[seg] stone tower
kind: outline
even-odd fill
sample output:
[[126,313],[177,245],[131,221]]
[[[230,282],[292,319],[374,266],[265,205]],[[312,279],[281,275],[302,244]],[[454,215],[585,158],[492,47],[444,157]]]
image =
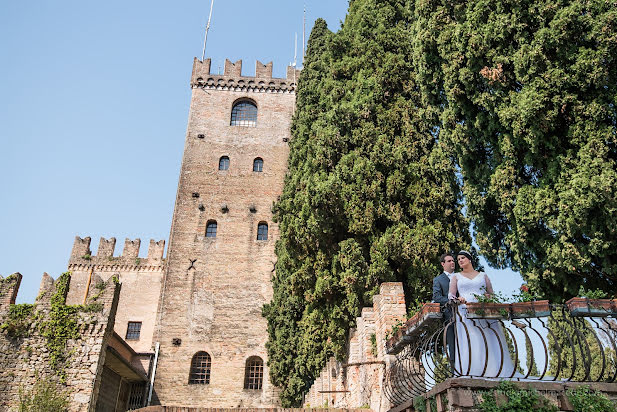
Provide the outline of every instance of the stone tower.
[[286,79],[272,78],[272,64],[257,63],[255,77],[242,76],[242,60],[235,63],[226,60],[223,75],[210,74],[210,60],[200,61],[195,58],[191,80],[192,94],[185,145],[158,312],[154,340],[161,344],[154,386],[154,402],[166,405],[222,407],[264,407],[277,405],[278,393],[269,381],[266,355],[267,325],[261,314],[262,305],[272,298],[271,279],[275,263],[274,245],[278,235],[277,225],[272,221],[272,206],[281,192],[287,164],[291,120],[295,103],[295,88],[300,71],[288,66]]

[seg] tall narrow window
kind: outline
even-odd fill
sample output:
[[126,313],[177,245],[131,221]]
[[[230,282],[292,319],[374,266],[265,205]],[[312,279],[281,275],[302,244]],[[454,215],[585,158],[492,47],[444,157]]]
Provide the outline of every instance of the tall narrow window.
[[207,222],[206,231],[206,237],[213,238],[215,238],[217,234],[217,222],[213,220],[211,220]]
[[263,170],[263,159],[258,157],[254,159],[253,168],[253,172],[262,172]]
[[260,222],[258,225],[257,238],[257,240],[267,240],[268,238],[268,224],[264,222]]
[[228,156],[222,156],[219,160],[219,170],[228,170],[229,168],[230,160]]
[[192,358],[190,371],[189,378],[189,384],[209,384],[210,382],[211,358],[209,354],[205,352],[197,352]]
[[142,322],[135,322],[129,321],[128,323],[126,335],[126,340],[139,340],[140,338],[140,333]]
[[255,127],[257,119],[257,108],[255,104],[251,101],[247,100],[242,100],[233,105],[231,117],[231,126],[240,126]]
[[258,390],[262,389],[263,379],[263,360],[256,356],[247,359],[245,371],[245,376],[244,389],[253,389]]

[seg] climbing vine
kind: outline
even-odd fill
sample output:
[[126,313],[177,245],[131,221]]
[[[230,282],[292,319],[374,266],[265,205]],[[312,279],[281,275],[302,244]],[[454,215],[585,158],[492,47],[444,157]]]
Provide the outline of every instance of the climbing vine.
[[[72,352],[67,351],[67,344],[70,339],[76,339],[80,338],[79,329],[79,313],[92,313],[102,311],[104,307],[102,303],[96,302],[105,289],[105,283],[101,283],[95,286],[99,292],[91,297],[88,304],[82,305],[66,305],[66,297],[70,282],[70,272],[64,272],[55,282],[55,290],[50,299],[50,305],[49,312],[45,315],[40,311],[36,311],[36,305],[30,304],[11,305],[6,319],[0,326],[0,331],[5,332],[12,338],[24,338],[29,336],[31,332],[36,331],[45,339],[45,343],[49,356],[49,364],[59,377],[61,382],[65,382],[66,376],[65,370]],[[118,283],[117,278],[113,278],[114,283]]]
[[21,304],[17,305],[11,305],[6,321],[0,324],[0,331],[6,331],[11,337],[22,337],[27,335],[31,322],[30,318],[33,312],[34,305],[30,304]]
[[68,339],[76,339],[79,337],[77,317],[76,317],[79,307],[66,305],[65,300],[69,285],[70,277],[70,273],[66,272],[59,277],[56,282],[56,290],[51,299],[51,309],[45,321],[42,322],[40,328],[41,335],[46,338],[46,345],[49,351],[50,367],[60,375],[61,379],[65,378],[65,368],[68,355],[65,350]]

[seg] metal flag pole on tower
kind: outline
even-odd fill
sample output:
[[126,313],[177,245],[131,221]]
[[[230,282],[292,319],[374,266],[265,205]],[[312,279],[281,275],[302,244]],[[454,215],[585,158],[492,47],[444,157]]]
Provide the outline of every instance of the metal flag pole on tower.
[[302,67],[304,63],[305,49],[305,44],[306,24],[306,5],[304,5],[303,22],[303,27],[302,46]]
[[207,39],[208,33],[210,26],[213,8],[213,6],[214,0],[211,0],[211,4],[208,21],[207,24],[205,31],[205,36],[204,41],[202,54],[202,58],[201,60],[203,61],[205,57],[205,52]]
[[293,66],[294,68],[297,67],[297,32],[295,33],[294,48],[294,59]]

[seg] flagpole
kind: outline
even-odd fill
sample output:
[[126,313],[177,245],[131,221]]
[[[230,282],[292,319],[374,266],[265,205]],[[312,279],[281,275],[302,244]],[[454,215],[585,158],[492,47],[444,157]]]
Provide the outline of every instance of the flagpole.
[[305,49],[305,44],[306,24],[306,5],[304,5],[303,22],[303,27],[302,46],[302,67],[304,63]]
[[208,33],[210,26],[213,8],[213,6],[214,0],[211,0],[211,4],[208,21],[207,24],[205,31],[204,43],[203,45],[202,58],[201,60],[203,61],[205,57],[205,52],[207,39]]

